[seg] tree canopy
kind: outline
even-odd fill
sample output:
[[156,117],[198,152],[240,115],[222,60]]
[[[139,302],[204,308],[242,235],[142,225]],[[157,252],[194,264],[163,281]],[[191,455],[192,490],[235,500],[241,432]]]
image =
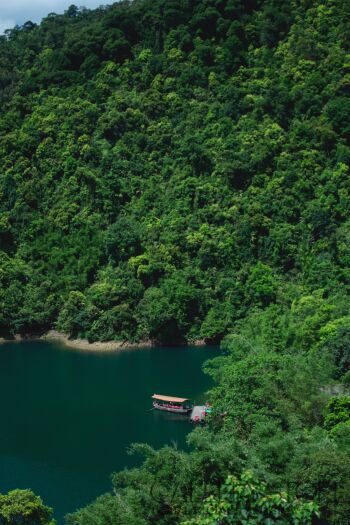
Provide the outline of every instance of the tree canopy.
[[52,509],[44,505],[39,497],[29,490],[13,490],[6,494],[0,494],[0,521],[1,525],[53,525],[56,523],[51,519],[52,513]]
[[[39,25],[28,23],[7,32],[0,40],[0,181],[1,335],[42,333],[54,326],[74,337],[81,336],[94,340],[156,340],[167,345],[196,339],[217,342],[252,309],[288,302],[319,290],[325,297],[341,292],[346,296],[348,287],[349,143],[348,60],[349,4],[340,0],[303,2],[203,0],[119,2],[93,11],[72,6],[64,15],[49,14]],[[337,345],[341,354],[342,336],[346,339],[346,326],[340,327]]]

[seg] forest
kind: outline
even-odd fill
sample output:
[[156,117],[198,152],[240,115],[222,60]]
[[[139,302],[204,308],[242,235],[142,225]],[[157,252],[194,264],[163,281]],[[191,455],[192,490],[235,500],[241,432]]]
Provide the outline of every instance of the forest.
[[[224,353],[204,366],[215,382],[209,396],[214,408],[208,425],[189,434],[192,451],[187,453],[170,446],[155,451],[147,445],[133,445],[130,451],[145,457],[141,467],[112,474],[113,491],[67,517],[67,525],[172,525],[291,524],[350,525],[350,174],[350,0],[125,0],[93,11],[72,5],[63,15],[49,14],[39,25],[29,21],[0,37],[0,337],[41,335],[52,329],[91,341],[153,341],[161,345],[180,345],[200,340],[221,345]],[[50,524],[50,512],[35,495],[15,491],[0,497],[0,523],[13,525],[16,512],[23,507],[27,525]]]

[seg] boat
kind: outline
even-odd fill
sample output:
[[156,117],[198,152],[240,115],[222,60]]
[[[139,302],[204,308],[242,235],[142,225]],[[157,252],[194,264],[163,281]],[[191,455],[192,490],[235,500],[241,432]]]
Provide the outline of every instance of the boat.
[[159,410],[182,414],[187,414],[192,411],[193,407],[193,403],[190,399],[186,398],[174,397],[156,394],[152,395],[153,403],[153,408]]

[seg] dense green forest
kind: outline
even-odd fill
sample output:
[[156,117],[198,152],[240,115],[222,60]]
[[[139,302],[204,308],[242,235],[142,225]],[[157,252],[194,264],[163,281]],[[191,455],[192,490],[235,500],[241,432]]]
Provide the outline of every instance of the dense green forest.
[[1,285],[1,331],[2,335],[40,333],[54,326],[71,335],[97,340],[116,339],[140,340],[149,338],[168,343],[201,338],[214,342],[232,330],[235,322],[253,310],[276,304],[282,309],[316,291],[327,303],[345,304],[349,275],[349,116],[349,2],[278,1],[137,1],[89,12],[71,7],[64,16],[50,15],[38,26],[28,23],[1,38],[0,55]]
[[142,467],[113,475],[114,491],[67,518],[68,525],[132,525],[225,524],[317,523],[323,525],[349,525],[350,521],[350,307],[349,296],[350,272],[350,0],[134,0],[91,11],[73,6],[63,15],[50,14],[38,25],[28,22],[0,38],[0,336],[41,334],[54,327],[72,337],[85,337],[90,340],[153,341],[169,345],[190,341],[223,342],[224,355],[205,365],[216,382],[210,394],[214,409],[209,425],[190,434],[191,454],[169,447],[156,451],[145,445],[132,449],[146,456]]

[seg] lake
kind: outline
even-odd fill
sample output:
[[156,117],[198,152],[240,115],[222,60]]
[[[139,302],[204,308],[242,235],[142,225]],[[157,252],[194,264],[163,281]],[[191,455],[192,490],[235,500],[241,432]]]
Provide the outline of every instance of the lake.
[[127,454],[127,447],[134,442],[146,442],[156,447],[174,442],[185,449],[187,433],[193,428],[186,417],[181,418],[152,410],[151,394],[157,393],[194,398],[198,402],[205,401],[205,392],[210,386],[210,379],[200,370],[204,361],[219,354],[219,347],[189,347],[128,350],[112,353],[94,353],[71,350],[59,345],[45,342],[14,343],[0,344],[0,390],[2,409],[0,440],[0,493],[15,488],[30,488],[42,497],[45,503],[53,507],[59,525],[63,523],[65,514],[87,504],[97,496],[110,489],[110,474],[127,466],[134,466],[137,459]]

